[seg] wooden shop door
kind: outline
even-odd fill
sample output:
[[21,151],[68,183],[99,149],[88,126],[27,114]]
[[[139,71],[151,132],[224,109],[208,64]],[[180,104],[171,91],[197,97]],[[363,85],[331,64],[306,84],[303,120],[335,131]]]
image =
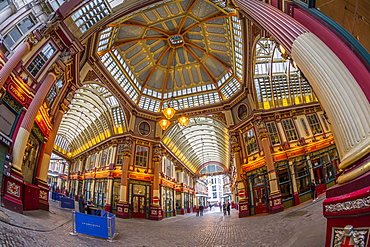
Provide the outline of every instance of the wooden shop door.
[[254,187],[253,189],[253,193],[255,205],[255,214],[258,214],[267,213],[267,201],[266,188],[263,184],[263,186]]
[[144,196],[133,196],[132,203],[132,217],[135,218],[145,218],[146,206],[145,200],[146,201]]

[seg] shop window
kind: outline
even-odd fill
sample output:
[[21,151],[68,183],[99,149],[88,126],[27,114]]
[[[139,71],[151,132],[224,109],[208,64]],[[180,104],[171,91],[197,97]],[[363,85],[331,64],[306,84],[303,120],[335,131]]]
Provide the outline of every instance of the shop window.
[[119,201],[120,197],[120,189],[121,183],[120,179],[115,179],[114,182],[113,187],[112,204],[112,208],[116,209],[116,205]]
[[136,155],[135,166],[137,167],[141,167],[146,168],[147,166],[148,153],[149,147],[137,146],[136,151]]
[[133,194],[138,195],[145,195],[146,191],[145,188],[146,190],[146,186],[144,185],[134,184],[133,187]]
[[22,38],[28,31],[32,29],[35,24],[35,23],[34,19],[30,16],[28,16],[25,18],[13,27],[4,37],[5,42],[6,42],[9,47],[13,46],[16,42]]
[[339,162],[337,150],[335,149],[333,149],[328,152],[330,161],[325,165],[324,166],[325,174],[325,178],[326,182],[329,182],[334,180],[335,179],[335,175],[337,170],[337,166]]
[[55,53],[56,49],[51,43],[48,43],[34,59],[27,68],[27,69],[31,74],[32,76],[36,77],[36,76],[41,69],[52,56]]
[[120,144],[119,146],[118,144],[117,153],[117,165],[122,165],[123,161],[123,154],[124,148],[124,144]]
[[87,201],[88,200],[91,198],[92,198],[93,194],[92,193],[93,188],[92,187],[92,180],[90,179],[86,180],[85,179],[84,188],[84,195]]
[[107,195],[106,191],[108,191],[107,186],[107,180],[96,180],[95,185],[95,200],[96,204],[100,206],[104,206],[106,203],[106,199]]
[[278,134],[278,130],[277,130],[275,122],[267,122],[266,125],[270,136],[271,144],[274,145],[280,144],[279,136]]
[[89,170],[94,168],[95,166],[95,164],[96,154],[92,154],[90,157],[89,167],[88,168]]
[[289,141],[293,141],[298,140],[297,131],[296,133],[295,127],[293,123],[292,119],[283,119],[285,120],[281,120],[282,125],[286,134],[287,140]]
[[107,165],[108,151],[107,149],[106,149],[102,151],[101,162],[101,167],[105,167]]
[[280,191],[281,191],[283,201],[288,199],[292,198],[292,190],[290,174],[289,168],[287,163],[283,165],[277,167],[277,173]]
[[258,151],[257,140],[256,142],[255,134],[253,129],[251,129],[244,135],[245,141],[246,146],[248,155],[250,155]]
[[311,128],[313,135],[320,134],[323,132],[320,124],[316,114],[310,114],[312,115],[307,115],[307,119]]
[[[167,176],[172,177],[172,165],[170,161],[168,159],[167,165],[166,163],[166,168],[165,172]],[[177,181],[179,181],[179,173],[177,173]]]
[[296,180],[297,184],[297,188],[299,193],[300,194],[304,193],[310,190],[309,185],[310,181],[309,172],[306,162],[307,161],[299,161],[294,165]]

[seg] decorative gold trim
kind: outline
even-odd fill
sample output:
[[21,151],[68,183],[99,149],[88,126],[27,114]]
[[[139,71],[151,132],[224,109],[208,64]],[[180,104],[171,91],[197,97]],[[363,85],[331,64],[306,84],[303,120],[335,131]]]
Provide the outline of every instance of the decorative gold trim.
[[352,171],[349,172],[345,174],[339,176],[337,180],[338,184],[342,184],[352,180],[358,177],[359,177],[369,171],[370,171],[370,162],[367,163],[357,168]]
[[339,169],[344,169],[346,168],[363,157],[367,154],[370,153],[370,145],[367,145],[365,148],[353,155],[347,156],[349,157],[343,160],[342,158],[342,162],[338,165]]

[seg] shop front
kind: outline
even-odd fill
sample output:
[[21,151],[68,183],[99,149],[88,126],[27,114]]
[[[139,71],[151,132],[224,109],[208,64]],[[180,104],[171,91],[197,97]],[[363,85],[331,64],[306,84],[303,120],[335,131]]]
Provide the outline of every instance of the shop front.
[[129,182],[129,201],[131,205],[131,217],[134,218],[142,218],[149,219],[150,199],[150,182],[145,181],[131,180]]
[[246,176],[249,190],[248,191],[248,195],[251,215],[263,214],[268,212],[268,204],[269,206],[268,199],[269,191],[268,187],[268,183],[266,167],[264,166],[257,169],[247,172]]
[[164,217],[169,217],[174,216],[176,215],[174,211],[174,188],[167,187],[163,186],[161,186],[161,193],[162,203],[161,201],[163,211],[164,213]]

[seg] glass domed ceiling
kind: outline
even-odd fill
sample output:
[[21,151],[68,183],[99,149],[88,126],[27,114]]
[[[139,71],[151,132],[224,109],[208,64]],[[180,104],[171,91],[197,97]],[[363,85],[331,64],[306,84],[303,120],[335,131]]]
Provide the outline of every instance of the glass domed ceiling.
[[97,51],[103,64],[130,99],[141,108],[157,113],[171,101],[176,109],[183,109],[221,102],[228,99],[240,90],[242,78],[242,47],[241,26],[235,12],[225,8],[224,1],[195,1],[185,0],[183,1],[166,1],[140,10],[122,18],[108,25],[106,29],[101,32]]

